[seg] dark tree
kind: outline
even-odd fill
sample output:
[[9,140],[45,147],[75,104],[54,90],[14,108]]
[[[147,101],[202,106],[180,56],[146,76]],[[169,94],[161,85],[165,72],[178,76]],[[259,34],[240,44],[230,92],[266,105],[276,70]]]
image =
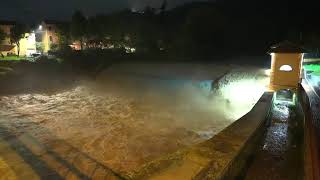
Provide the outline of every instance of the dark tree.
[[110,24],[108,18],[109,20],[108,16],[102,15],[99,15],[95,16],[88,18],[87,27],[87,35],[88,41],[87,43],[89,44],[90,48],[101,48],[103,45],[104,47],[108,46],[108,41],[110,38],[110,30],[109,26],[113,26],[116,24]]
[[160,8],[160,13],[163,14],[164,14],[167,8],[167,0],[164,0]]
[[[0,42],[4,40],[6,38],[7,34],[1,29],[0,30]],[[3,58],[5,56],[0,52],[0,54]]]
[[61,49],[68,46],[71,42],[70,27],[70,25],[66,23],[62,23],[57,25],[57,29],[56,33],[59,38],[58,37],[59,41],[59,46],[60,46],[59,48]]
[[7,35],[1,28],[0,30],[0,41],[4,40],[7,36]]
[[320,55],[320,35],[319,31],[316,31],[312,32],[306,33],[304,43],[303,41],[304,46],[313,52],[313,54],[315,54],[318,58]]
[[74,40],[76,40],[80,41],[81,49],[82,51],[83,49],[83,45],[86,35],[87,20],[86,18],[81,11],[77,11],[73,14],[72,18],[71,27],[71,35]]
[[209,55],[220,50],[224,47],[224,30],[226,21],[224,15],[214,8],[198,8],[191,11],[191,13],[187,16],[186,21],[183,32],[183,42],[185,50],[189,53],[194,53],[198,54]]
[[151,16],[155,15],[156,11],[156,9],[150,6],[146,6],[144,9],[144,15],[147,16]]
[[10,31],[10,39],[11,43],[16,45],[17,46],[18,56],[20,55],[20,40],[24,38],[25,38],[26,31],[27,33],[28,31],[28,30],[26,26],[22,24],[17,24],[13,26]]

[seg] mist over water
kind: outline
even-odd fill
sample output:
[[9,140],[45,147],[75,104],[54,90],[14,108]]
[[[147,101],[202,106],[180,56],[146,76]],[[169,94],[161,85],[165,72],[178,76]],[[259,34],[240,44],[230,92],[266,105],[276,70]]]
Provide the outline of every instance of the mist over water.
[[[100,93],[109,92],[128,99],[133,99],[140,106],[144,106],[154,110],[158,115],[163,114],[167,114],[172,120],[169,125],[173,126],[181,127],[201,135],[206,134],[203,138],[210,138],[231,123],[249,112],[254,105],[262,95],[268,82],[268,78],[264,76],[263,71],[256,68],[245,68],[225,66],[218,67],[215,65],[205,67],[203,66],[172,65],[162,68],[157,65],[140,65],[141,69],[134,68],[134,72],[129,68],[125,66],[116,69],[125,69],[120,73],[110,70],[98,78],[98,85],[97,89]],[[212,91],[213,81],[227,71],[230,71],[218,84],[219,90],[215,92]],[[150,121],[158,122],[163,120],[159,119],[150,119]],[[231,71],[230,68],[235,68]]]

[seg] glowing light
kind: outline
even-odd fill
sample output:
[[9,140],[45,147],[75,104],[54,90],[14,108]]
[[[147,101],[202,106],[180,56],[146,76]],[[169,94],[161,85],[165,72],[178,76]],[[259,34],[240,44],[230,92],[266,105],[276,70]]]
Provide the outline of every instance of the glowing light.
[[233,102],[239,103],[243,103],[248,102],[248,100],[256,97],[260,97],[263,93],[265,89],[264,88],[263,86],[259,87],[260,86],[257,86],[256,82],[252,80],[240,80],[242,81],[234,82],[233,82],[225,88],[224,89],[224,95]]
[[289,65],[282,65],[279,70],[282,71],[284,71],[289,72],[293,70],[291,66]]
[[43,26],[41,25],[39,25],[38,29],[41,30],[43,29]]
[[281,104],[285,103],[286,104],[295,105],[296,98],[296,94],[295,93],[291,96],[293,97],[291,98],[286,99],[281,97],[278,92],[275,92],[274,95],[275,96],[274,101],[275,104]]
[[125,46],[126,52],[127,53],[133,53],[137,50],[134,48],[133,48]]
[[230,112],[233,112],[229,115],[232,119],[241,117],[245,114],[250,111],[250,110],[260,98],[265,91],[266,90],[266,86],[268,83],[268,78],[264,78],[262,77],[257,79],[255,78],[245,78],[236,80],[232,82],[230,82],[223,87],[222,87],[221,91],[223,98],[228,102],[228,108]]
[[271,74],[271,69],[268,69],[264,71],[264,73],[266,76],[270,76]]
[[307,65],[304,65],[304,69],[307,71],[320,71],[320,64],[311,64]]

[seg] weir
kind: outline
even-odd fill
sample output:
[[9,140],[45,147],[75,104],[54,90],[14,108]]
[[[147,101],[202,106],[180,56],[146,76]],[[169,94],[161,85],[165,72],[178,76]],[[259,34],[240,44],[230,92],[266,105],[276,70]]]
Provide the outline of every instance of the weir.
[[195,179],[261,179],[261,177],[272,178],[277,179],[281,178],[288,179],[292,178],[297,179],[317,179],[319,171],[317,136],[315,135],[314,124],[315,120],[310,117],[308,97],[304,88],[306,84],[299,86],[294,103],[276,101],[276,97],[274,93],[266,92],[260,99],[250,112],[210,139],[202,143],[166,156],[147,164],[141,169],[131,176],[130,179]]

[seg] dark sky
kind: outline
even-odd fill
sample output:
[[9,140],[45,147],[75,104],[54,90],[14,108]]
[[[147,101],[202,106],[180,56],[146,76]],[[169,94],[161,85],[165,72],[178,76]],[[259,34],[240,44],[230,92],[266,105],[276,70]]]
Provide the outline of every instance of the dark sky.
[[[126,8],[131,8],[138,9],[147,5],[150,5],[154,7],[159,7],[162,3],[163,0],[8,0],[4,3],[1,3],[0,10],[0,19],[4,19],[26,21],[28,22],[37,20],[41,20],[42,18],[53,19],[61,20],[70,18],[73,11],[77,9],[81,10],[87,15],[92,15],[98,13],[108,13],[114,11],[120,10]],[[167,0],[169,7],[173,7],[186,2],[195,1],[202,1],[200,0]]]

